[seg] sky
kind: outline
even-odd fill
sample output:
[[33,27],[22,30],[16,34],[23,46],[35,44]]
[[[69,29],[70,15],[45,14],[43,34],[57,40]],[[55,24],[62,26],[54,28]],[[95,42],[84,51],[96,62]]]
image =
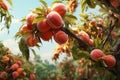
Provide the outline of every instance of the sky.
[[[8,34],[6,29],[5,29],[1,31],[0,32],[0,41],[2,41],[6,47],[10,48],[11,51],[16,54],[19,53],[20,53],[20,51],[18,47],[17,41],[14,40],[14,36],[16,32],[17,32],[21,25],[22,24],[18,21],[20,20],[25,16],[30,13],[30,10],[35,8],[41,5],[42,4],[38,1],[40,0],[12,0],[13,2],[13,7],[10,7],[10,12],[9,10],[10,14],[14,15],[13,16],[12,23],[9,30],[11,32]],[[55,47],[56,47],[56,43],[53,41],[52,43],[51,41],[47,42],[43,41],[43,45],[42,43],[40,50],[35,49],[36,53],[41,56],[42,59],[46,59],[50,61],[52,61],[51,59],[53,55]],[[53,0],[44,0],[46,1],[49,6]],[[89,12],[95,12],[94,10],[90,10]],[[76,12],[75,15],[79,15],[80,14]],[[31,53],[31,58],[33,58],[33,56]]]
[[[6,47],[10,48],[11,51],[15,54],[21,53],[20,52],[20,51],[18,47],[17,41],[14,40],[14,36],[16,32],[17,32],[21,25],[22,24],[18,21],[20,20],[25,16],[30,13],[30,10],[35,8],[41,5],[42,4],[38,1],[40,0],[12,0],[13,2],[13,7],[10,7],[10,12],[9,10],[10,14],[14,15],[13,16],[12,23],[9,30],[11,32],[8,34],[6,29],[5,29],[1,31],[0,32],[0,41],[2,41]],[[52,43],[51,41],[47,42],[43,41],[43,46],[42,44],[40,50],[36,49],[35,50],[37,54],[41,56],[42,59],[46,59],[51,61],[52,56],[56,45],[57,44],[53,41]],[[50,5],[50,3],[53,1],[51,0],[46,0],[47,4]],[[33,58],[32,52],[31,54],[31,58]]]

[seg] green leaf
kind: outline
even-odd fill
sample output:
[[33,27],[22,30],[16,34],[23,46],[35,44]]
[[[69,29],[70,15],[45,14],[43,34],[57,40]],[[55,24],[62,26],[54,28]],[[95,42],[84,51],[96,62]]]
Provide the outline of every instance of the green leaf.
[[81,6],[82,10],[81,8],[82,11],[83,13],[86,8],[86,0],[80,0]]
[[65,22],[69,23],[70,24],[74,24],[77,19],[77,17],[71,14],[66,14],[65,19],[64,17]]
[[19,44],[19,48],[22,53],[23,56],[28,60],[29,60],[29,55],[30,57],[29,53],[29,49],[26,43],[24,38],[22,37],[20,40]]
[[90,8],[95,8],[96,4],[95,6],[94,0],[86,0],[86,2]]
[[37,55],[34,49],[31,49],[32,52],[34,56],[38,56]]
[[43,0],[39,0],[43,5],[47,10],[48,8],[47,3]]
[[52,2],[51,6],[57,3],[62,3],[62,1],[60,0],[54,0],[56,1]]
[[13,6],[13,4],[12,0],[7,0],[9,4]]
[[43,16],[39,16],[34,19],[32,24],[34,24],[41,21],[46,17]]
[[33,13],[41,15],[44,15],[45,11],[43,7],[37,7],[36,9],[32,11]]

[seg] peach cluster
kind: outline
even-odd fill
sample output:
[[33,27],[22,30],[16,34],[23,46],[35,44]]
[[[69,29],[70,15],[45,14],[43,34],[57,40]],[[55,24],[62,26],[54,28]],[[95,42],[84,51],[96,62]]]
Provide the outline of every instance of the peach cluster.
[[101,60],[103,60],[105,64],[109,67],[114,67],[116,64],[116,60],[114,56],[112,55],[105,55],[103,51],[99,49],[95,49],[91,51],[90,54],[91,59],[96,61]]
[[[57,3],[53,5],[49,11],[46,11],[48,12],[44,14],[46,14],[44,19],[39,21],[35,24],[33,24],[34,19],[38,16],[40,15],[34,14],[32,13],[27,16],[26,19],[27,24],[23,25],[20,30],[20,33],[24,35],[24,34],[28,35],[26,37],[26,44],[31,47],[35,46],[40,41],[38,40],[39,38],[45,41],[49,41],[53,36],[54,38],[54,40],[59,44],[63,44],[67,41],[68,37],[68,35],[64,32],[59,29],[62,28],[64,25],[62,18],[66,13],[66,6],[62,3]],[[34,32],[36,31],[37,35],[37,37]]]
[[78,34],[78,37],[85,42],[90,45],[93,45],[93,41],[94,42],[92,38],[90,38],[88,34],[84,31],[80,31]]
[[[0,61],[1,59],[0,64],[3,66],[0,66],[0,70],[1,68],[0,73],[0,80],[6,80],[11,79],[9,80],[14,80],[22,78],[24,78],[33,79],[31,80],[35,79],[35,74],[33,73],[28,72],[25,67],[26,65],[25,61],[26,62],[28,61],[26,61],[20,56],[16,56],[12,55],[11,51],[9,49],[5,49],[7,48],[3,46],[1,47],[0,48],[1,52],[0,50]],[[34,74],[33,78],[32,76],[31,78],[31,73],[33,75]],[[27,63],[28,67],[30,64]]]

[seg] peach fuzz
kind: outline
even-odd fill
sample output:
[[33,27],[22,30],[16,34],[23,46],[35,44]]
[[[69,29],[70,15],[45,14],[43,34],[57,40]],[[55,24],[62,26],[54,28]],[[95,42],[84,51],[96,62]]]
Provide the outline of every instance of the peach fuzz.
[[63,43],[67,42],[68,38],[68,36],[65,32],[61,31],[58,31],[54,36],[54,40],[59,44],[65,44]]
[[46,16],[47,22],[51,27],[51,28],[56,29],[58,29],[62,27],[63,26],[63,22],[62,18],[57,12],[53,11],[52,11]]

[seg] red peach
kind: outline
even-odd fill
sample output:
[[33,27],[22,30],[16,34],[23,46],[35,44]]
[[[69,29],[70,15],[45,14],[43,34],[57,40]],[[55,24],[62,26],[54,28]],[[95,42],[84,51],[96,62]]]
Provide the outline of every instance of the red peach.
[[57,29],[58,29],[62,27],[63,25],[62,17],[56,12],[55,11],[51,11],[46,17],[47,19],[47,23],[52,27],[50,28]]
[[6,54],[5,56],[2,56],[3,63],[4,61],[5,63],[9,61],[10,60],[8,56],[7,58]]
[[94,42],[93,39],[89,39],[88,44],[92,46]]
[[90,21],[89,24],[89,26],[94,26],[96,23],[96,21]]
[[59,44],[65,44],[63,43],[67,42],[68,38],[68,36],[65,32],[61,31],[58,31],[54,36],[54,40]]
[[116,38],[117,37],[117,33],[113,31],[112,30],[111,35],[112,38]]
[[17,71],[20,75],[21,74],[23,73],[23,68],[18,68]]
[[84,31],[80,31],[78,35],[79,38],[84,41],[88,43],[90,38],[88,34]]
[[18,64],[20,67],[22,65],[22,61],[17,61],[16,64]]
[[19,67],[19,65],[15,63],[15,64],[12,65],[11,68],[13,71],[18,69]]
[[51,27],[50,26],[47,22],[47,19],[45,19],[37,23],[37,29],[41,32],[45,32],[49,30],[50,30]]
[[62,3],[55,3],[57,4],[53,5],[52,10],[57,12],[62,16],[64,16],[67,10],[65,5]]
[[119,2],[119,0],[111,0],[110,2],[113,7],[116,7],[120,5]]
[[24,25],[20,28],[20,33],[23,34],[28,33],[26,32],[31,32],[30,28],[29,30],[28,27],[26,24]]
[[7,75],[7,72],[4,71],[0,73],[0,77],[1,79],[5,79]]
[[32,25],[33,21],[38,15],[33,13],[31,13],[26,16],[27,25]]
[[52,37],[53,33],[50,29],[49,31],[42,33],[40,33],[40,37],[45,41],[49,41]]
[[36,78],[35,74],[33,73],[31,74],[30,75],[30,79],[32,80]]
[[36,46],[38,42],[38,38],[33,34],[31,34],[27,36],[25,42],[26,40],[26,44],[31,47],[35,46],[35,44]]
[[4,10],[8,10],[9,9],[5,2],[3,1],[5,0],[1,0],[0,3],[0,8],[1,6]]
[[95,49],[91,51],[90,54],[91,59],[95,60],[95,61],[99,59],[104,56],[105,56],[105,55],[102,50],[98,49]]
[[19,73],[17,71],[13,71],[15,72],[12,72],[12,75],[15,80],[18,76],[19,78]]
[[103,60],[108,67],[114,67],[116,63],[116,60],[114,56],[110,55],[106,55],[102,57]]

